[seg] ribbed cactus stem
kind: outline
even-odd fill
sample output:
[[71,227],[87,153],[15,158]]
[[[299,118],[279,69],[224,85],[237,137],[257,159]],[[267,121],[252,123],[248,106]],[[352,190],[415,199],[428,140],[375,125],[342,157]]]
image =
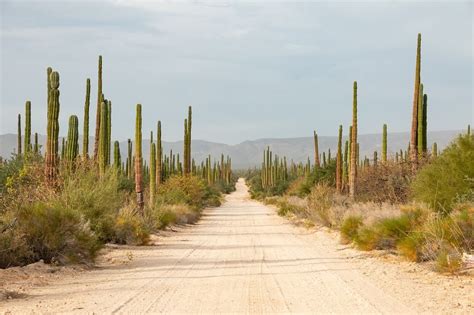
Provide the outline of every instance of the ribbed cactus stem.
[[382,143],[382,161],[384,164],[387,160],[387,124],[384,124],[383,126]]
[[114,144],[114,168],[118,171],[120,172],[122,163],[121,160],[120,146],[119,141],[115,141]]
[[424,94],[423,97],[423,103],[422,110],[423,108],[422,117],[422,150],[424,154],[426,154],[428,149],[427,146],[428,146],[427,141],[427,114],[428,98],[427,94]]
[[74,115],[72,115],[69,119],[69,124],[67,140],[66,159],[70,164],[70,166],[73,166],[73,162],[74,162],[79,152],[78,137],[79,139],[78,124],[78,117]]
[[66,155],[66,138],[63,137],[62,140],[61,152],[60,156],[61,160],[64,160]]
[[471,133],[471,128],[470,124],[468,124],[467,131],[467,135],[469,135],[470,137]]
[[132,144],[131,139],[128,139],[127,146],[127,170],[128,168],[127,176],[130,180],[132,177],[133,170],[132,163],[133,158],[132,155]]
[[25,126],[24,145],[24,149],[25,153],[26,153],[30,152],[32,148],[31,141],[31,103],[30,101],[26,101],[25,106]]
[[358,157],[357,152],[357,130],[358,126],[357,125],[357,83],[358,82],[354,81],[353,88],[353,98],[352,119],[352,123],[351,146],[350,170],[349,185],[349,189],[350,197],[354,199],[356,192],[356,188],[357,166]]
[[150,199],[150,206],[152,207],[154,206],[156,190],[156,147],[153,141],[153,132],[151,132],[150,149],[150,160],[149,162],[150,166],[149,187],[150,193],[149,191]]
[[34,140],[34,153],[37,154],[39,153],[39,148],[38,137],[38,133],[35,133]]
[[314,144],[314,155],[315,167],[320,167],[319,153],[318,136],[316,132],[316,131],[313,132]]
[[423,150],[424,145],[423,142],[423,91],[423,84],[420,84],[419,92],[418,105],[418,126],[417,143],[417,151],[420,157],[424,154]]
[[437,144],[435,141],[432,145],[432,157],[435,158],[438,156],[438,151]]
[[100,135],[101,113],[101,106],[103,101],[102,82],[102,56],[99,56],[98,65],[98,78],[97,99],[96,121],[95,132],[94,153],[94,160],[97,161],[99,152],[99,144],[100,140],[99,139]]
[[348,180],[348,165],[349,157],[348,159],[349,153],[349,141],[345,141],[344,150],[343,169],[343,185],[344,187]]
[[342,140],[343,126],[341,125],[339,126],[338,139],[337,153],[336,160],[336,189],[340,194],[342,191],[342,169],[343,165],[342,148]]
[[136,104],[136,115],[135,138],[135,190],[137,199],[137,204],[140,210],[143,210],[144,202],[143,194],[142,171],[142,162],[143,164],[142,155],[142,108],[141,104]]
[[17,136],[17,154],[20,155],[22,154],[22,139],[21,122],[21,114],[18,114],[17,129],[18,127]]
[[107,138],[108,140],[107,131],[107,113],[108,107],[105,102],[107,101],[105,99],[100,106],[101,110],[101,114],[100,119],[102,123],[100,124],[99,141],[98,161],[99,163],[99,172],[102,177],[105,173],[107,165]]
[[[58,155],[58,146],[59,124],[59,120],[58,122],[60,107],[59,98],[60,94],[59,89],[60,81],[58,72],[51,72],[50,79],[49,101],[47,113],[48,113],[47,130],[46,153],[45,170],[47,178],[50,184],[54,184],[57,175]],[[48,72],[51,70],[48,67]]]
[[418,158],[418,152],[417,148],[418,144],[418,114],[420,89],[421,79],[421,34],[418,34],[417,45],[416,63],[415,76],[414,91],[412,111],[412,121],[410,143],[410,158],[412,165],[413,170],[416,170],[417,166]]
[[161,121],[158,121],[157,126],[157,133],[156,154],[156,187],[160,187],[158,186],[162,183],[163,173],[163,166],[162,162],[163,154],[162,142]]
[[84,109],[84,115],[83,134],[83,138],[82,155],[83,159],[88,159],[89,155],[88,156],[89,150],[89,124],[90,92],[90,80],[91,79],[87,78],[86,83],[86,93]]

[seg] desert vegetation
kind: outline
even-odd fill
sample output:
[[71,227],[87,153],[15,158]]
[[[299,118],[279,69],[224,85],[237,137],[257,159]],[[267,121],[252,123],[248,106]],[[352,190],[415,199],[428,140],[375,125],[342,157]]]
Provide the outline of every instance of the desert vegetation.
[[474,239],[474,136],[470,130],[470,126],[440,153],[435,142],[429,150],[427,135],[427,118],[428,98],[421,80],[421,35],[418,33],[415,68],[415,79],[413,96],[410,141],[407,148],[391,148],[387,140],[388,125],[383,123],[381,152],[374,151],[372,157],[360,156],[360,145],[358,141],[358,82],[353,82],[352,121],[345,142],[343,138],[343,125],[338,126],[337,152],[332,156],[330,150],[320,152],[317,132],[314,130],[314,159],[296,163],[273,153],[269,147],[265,149],[261,168],[247,171],[246,177],[251,187],[251,196],[277,206],[281,215],[288,215],[303,220],[308,224],[317,224],[340,230],[342,243],[352,243],[361,250],[385,249],[395,251],[411,260],[437,262],[433,265],[439,270],[452,272],[461,270],[466,257],[472,255]]
[[32,137],[31,115],[33,107],[30,101],[26,101],[24,119],[18,114],[18,140],[17,149],[10,159],[0,161],[0,268],[28,264],[42,259],[46,262],[61,264],[72,262],[91,263],[101,247],[108,242],[123,244],[143,245],[148,243],[150,234],[171,224],[193,223],[198,219],[203,207],[220,205],[222,193],[228,193],[233,190],[236,179],[232,172],[232,160],[222,155],[218,160],[210,156],[198,164],[192,157],[192,109],[190,105],[184,122],[183,155],[164,151],[162,144],[162,132],[161,121],[157,121],[156,133],[150,132],[150,156],[145,158],[142,153],[142,104],[136,104],[134,139],[127,142],[127,156],[121,157],[119,141],[112,142],[112,101],[105,97],[103,90],[103,58],[99,55],[98,68],[97,101],[93,151],[89,152],[89,115],[91,99],[91,80],[87,79],[84,105],[82,149],[79,145],[79,118],[75,115],[70,116],[66,137],[61,139],[59,135],[60,95],[60,76],[58,71],[47,67],[47,124],[45,149],[38,144],[38,132]]

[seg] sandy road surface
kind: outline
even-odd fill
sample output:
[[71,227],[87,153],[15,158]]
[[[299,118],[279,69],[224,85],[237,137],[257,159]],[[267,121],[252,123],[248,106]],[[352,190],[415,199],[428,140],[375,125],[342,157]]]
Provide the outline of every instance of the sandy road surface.
[[[404,272],[400,273],[392,266],[384,270],[384,263],[357,258],[358,252],[342,250],[335,239],[320,233],[315,234],[293,226],[284,219],[277,216],[274,210],[248,198],[247,189],[243,181],[239,181],[236,192],[227,197],[227,202],[221,207],[206,211],[201,221],[194,226],[161,240],[159,246],[141,247],[131,264],[105,268],[84,273],[77,277],[66,277],[47,286],[34,288],[25,299],[12,300],[0,304],[0,312],[23,313],[59,313],[63,312],[104,313],[287,313],[407,313],[440,311],[449,313],[456,310],[457,301],[448,301],[460,294],[451,290],[438,290],[439,283],[423,283],[427,278],[418,278]],[[472,308],[464,305],[459,311],[468,313]],[[440,307],[435,304],[441,298],[444,304]]]

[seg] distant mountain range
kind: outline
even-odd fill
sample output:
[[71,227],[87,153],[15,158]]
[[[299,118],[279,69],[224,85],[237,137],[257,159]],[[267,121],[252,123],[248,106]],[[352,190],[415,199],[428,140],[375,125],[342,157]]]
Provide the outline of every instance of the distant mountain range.
[[[262,160],[263,151],[268,145],[274,153],[280,156],[286,156],[288,160],[292,160],[296,162],[302,161],[306,161],[309,156],[313,160],[313,137],[299,137],[301,138],[267,139],[250,140],[234,145],[230,145],[200,140],[193,140],[192,145],[192,154],[197,162],[204,160],[209,154],[214,158],[219,159],[221,154],[232,156],[233,166],[234,169],[254,167],[260,165]],[[381,134],[367,134],[365,135],[359,135],[360,151],[361,158],[365,156],[372,157],[375,150],[381,152]],[[438,144],[438,149],[442,149],[450,143],[461,131],[434,131],[428,133],[428,137],[429,147],[434,142]],[[390,154],[394,154],[401,149],[406,150],[409,140],[409,133],[388,133],[388,150]],[[7,158],[16,150],[17,142],[17,136],[13,134],[0,135],[0,156]],[[330,149],[333,157],[335,156],[337,144],[337,136],[319,136],[319,148],[320,152]],[[175,153],[182,155],[183,141],[176,142],[164,142],[163,144],[167,155],[171,149]],[[148,160],[149,152],[149,140],[145,139],[142,144],[144,158]],[[122,141],[120,144],[122,159],[125,161],[127,145],[126,141]],[[46,136],[42,135],[38,137],[40,145],[44,145]],[[93,138],[89,141],[92,152]],[[80,138],[78,143],[82,144],[82,139]],[[343,142],[348,138],[345,136]]]

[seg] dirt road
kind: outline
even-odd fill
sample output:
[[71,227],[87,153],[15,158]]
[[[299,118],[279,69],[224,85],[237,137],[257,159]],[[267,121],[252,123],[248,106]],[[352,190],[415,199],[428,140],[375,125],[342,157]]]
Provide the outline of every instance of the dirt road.
[[[23,313],[59,313],[63,312],[106,313],[305,313],[386,313],[454,312],[458,303],[459,293],[448,288],[443,290],[441,283],[429,283],[429,277],[421,277],[385,264],[374,259],[360,258],[360,253],[346,249],[327,233],[316,233],[293,226],[284,219],[277,216],[273,209],[249,199],[245,183],[240,179],[236,192],[227,197],[227,202],[221,207],[206,211],[198,224],[161,240],[158,246],[143,247],[127,253],[132,260],[129,264],[103,268],[60,280],[43,287],[34,288],[25,299],[8,301],[0,305],[0,312]],[[469,312],[472,308],[464,303],[458,311]]]

